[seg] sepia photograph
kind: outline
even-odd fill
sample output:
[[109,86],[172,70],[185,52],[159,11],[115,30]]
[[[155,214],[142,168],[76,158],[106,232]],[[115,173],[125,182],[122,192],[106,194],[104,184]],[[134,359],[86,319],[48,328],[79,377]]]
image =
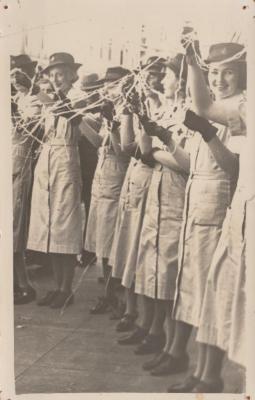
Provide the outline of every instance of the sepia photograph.
[[11,0],[0,3],[1,81],[0,116],[2,133],[0,143],[0,221],[1,306],[0,344],[1,359],[0,388],[4,399],[40,399],[42,394],[48,396],[83,394],[166,394],[175,400],[178,393],[198,399],[200,395],[217,394],[217,400],[228,394],[232,400],[251,399],[254,345],[254,246],[255,200],[254,118],[255,96],[253,79],[255,70],[254,41],[255,1],[227,0],[136,0]]

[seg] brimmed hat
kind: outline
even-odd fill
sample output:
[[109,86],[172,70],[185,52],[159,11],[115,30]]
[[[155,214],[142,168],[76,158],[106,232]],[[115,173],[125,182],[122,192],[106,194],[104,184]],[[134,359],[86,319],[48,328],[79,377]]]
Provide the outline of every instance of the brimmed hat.
[[80,82],[80,84],[81,90],[88,91],[90,91],[98,89],[102,87],[104,85],[97,82],[99,81],[98,76],[96,73],[91,73],[93,74],[83,75]]
[[66,65],[75,70],[75,71],[83,64],[77,63],[76,64],[73,57],[71,54],[63,52],[58,52],[60,53],[55,53],[50,56],[49,61],[49,65],[42,70],[41,73],[45,73],[47,74],[50,69],[56,66],[65,65]]
[[146,71],[160,76],[164,75],[165,71],[165,65],[166,59],[162,58],[158,58],[157,56],[152,56],[148,58],[146,62],[142,68],[146,68]]
[[[244,50],[244,46],[238,43],[228,42],[226,43],[218,43],[211,46],[209,50],[209,54],[207,59],[205,61],[207,64],[215,62],[221,62],[227,60],[227,59],[232,57],[243,50]],[[246,53],[243,53],[240,57],[235,60],[232,61],[236,62],[245,62],[246,60]]]
[[11,70],[15,69],[16,68],[20,69],[31,77],[31,75],[33,75],[35,67],[36,67],[37,63],[36,61],[32,61],[30,57],[28,55],[24,54],[21,54],[16,56],[12,55],[10,57],[10,66]]
[[120,66],[116,66],[118,67],[109,67],[106,71],[105,77],[102,79],[95,82],[95,84],[100,85],[107,83],[113,82],[118,80],[131,73],[130,72],[130,71]]
[[[179,77],[181,70],[182,64],[184,57],[184,55],[180,53],[179,53],[174,57],[169,59],[165,62],[165,66],[173,71],[177,77]],[[184,79],[187,73],[187,66],[185,61],[183,64],[183,76],[182,76]]]

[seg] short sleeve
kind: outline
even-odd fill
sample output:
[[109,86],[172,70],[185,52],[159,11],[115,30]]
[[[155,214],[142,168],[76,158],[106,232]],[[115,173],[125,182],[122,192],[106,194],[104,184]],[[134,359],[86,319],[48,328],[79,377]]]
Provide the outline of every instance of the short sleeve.
[[242,93],[239,98],[239,100],[236,109],[232,110],[228,115],[228,127],[230,131],[231,136],[245,136],[246,134],[246,98],[245,93]]
[[240,154],[245,143],[246,139],[247,138],[243,135],[244,136],[238,135],[240,136],[231,136],[229,139],[227,146],[230,151],[236,154]]

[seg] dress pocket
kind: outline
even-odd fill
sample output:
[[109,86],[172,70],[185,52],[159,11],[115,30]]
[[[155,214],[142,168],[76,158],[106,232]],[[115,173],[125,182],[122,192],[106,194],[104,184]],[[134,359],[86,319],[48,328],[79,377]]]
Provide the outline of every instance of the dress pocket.
[[148,186],[140,186],[136,185],[131,182],[130,185],[130,190],[128,194],[129,199],[129,203],[131,207],[136,209],[139,208],[139,204],[141,204],[142,200],[146,195],[147,197],[148,190]]
[[205,203],[196,204],[194,222],[196,225],[217,226],[221,226],[223,223],[226,214],[227,208],[227,204],[226,206],[220,205],[218,203],[210,202],[205,204]]

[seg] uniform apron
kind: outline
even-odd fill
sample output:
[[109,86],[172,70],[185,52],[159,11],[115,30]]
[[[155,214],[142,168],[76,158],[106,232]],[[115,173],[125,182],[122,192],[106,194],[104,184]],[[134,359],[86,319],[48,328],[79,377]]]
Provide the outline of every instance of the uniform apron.
[[127,288],[131,287],[134,280],[137,261],[137,254],[145,208],[149,186],[153,169],[145,164],[140,160],[132,160],[129,172],[127,176],[125,190],[121,201],[120,220],[113,249],[114,254],[111,257],[113,269],[112,273],[115,278],[123,279],[121,284]]
[[[116,278],[122,279],[122,285],[129,289],[134,282],[136,271],[138,250],[145,210],[148,192],[151,180],[153,169],[141,161],[134,158],[131,161],[124,185],[119,208],[117,229],[115,233],[114,241],[110,259],[112,267],[112,275]],[[161,114],[158,107],[153,109],[147,110],[149,115],[154,119],[158,119]],[[140,128],[139,118],[133,118],[135,137],[139,136]],[[156,137],[156,146],[159,141]]]
[[65,118],[60,116],[55,128],[56,121],[54,115],[48,114],[45,121],[45,140],[34,173],[34,182],[32,194],[31,214],[29,232],[28,245],[28,249],[49,253],[74,254],[80,254],[82,247],[82,221],[81,198],[81,177],[78,145],[79,133],[78,127],[72,127],[71,123]]
[[[208,146],[203,140],[200,135],[196,133],[193,138],[193,146],[191,152],[191,170],[188,182],[186,188],[186,194],[184,212],[183,217],[184,221],[182,227],[179,248],[178,274],[176,285],[176,292],[173,313],[174,318],[194,326],[198,326],[204,294],[209,268],[221,234],[222,226],[226,213],[227,209],[230,204],[234,186],[228,174],[218,166]],[[217,124],[218,130],[217,134],[222,143],[227,145],[230,137],[229,129]]]
[[[178,246],[181,228],[187,178],[187,174],[175,171],[156,162],[153,172],[148,195],[142,229],[138,253],[135,286],[135,292],[142,295],[163,300],[174,300],[175,286],[178,264]],[[172,137],[177,143],[183,146],[186,139],[185,131],[188,129],[183,126],[178,124],[173,126],[173,119],[168,110],[161,117],[160,123],[166,127],[171,124]]]
[[[119,242],[119,234],[122,229],[123,220],[124,222],[123,216],[125,208],[126,197],[128,194],[130,175],[133,168],[136,162],[135,158],[131,157],[127,171],[125,177],[121,190],[118,206],[117,216],[114,234],[112,246],[108,263],[112,266],[114,266],[113,271],[115,277],[121,278],[118,267],[121,263],[125,253],[128,249],[126,245],[126,242],[122,242],[122,245],[120,249]],[[121,273],[122,274],[123,270]]]
[[[249,320],[246,316],[246,281],[246,257],[248,244],[246,247],[247,231],[247,220],[254,228],[255,214],[255,196],[253,190],[253,196],[249,196],[249,199],[245,194],[245,201],[242,197],[243,205],[242,211],[243,217],[242,231],[243,235],[241,244],[239,244],[240,252],[239,263],[236,278],[233,301],[232,305],[230,337],[229,342],[228,355],[229,359],[246,367],[247,367],[248,354],[246,346],[248,337],[246,334],[249,328]],[[252,246],[250,238],[248,242]]]
[[185,174],[179,173],[157,163],[153,172],[147,200],[138,253],[135,286],[135,292],[142,295],[163,300],[170,300],[174,299],[175,287],[178,263],[178,246],[182,221],[185,193],[185,189],[187,178]]
[[[246,362],[245,341],[245,280],[246,266],[245,262],[246,244],[246,230],[247,208],[252,203],[254,211],[254,197],[245,189],[247,178],[243,170],[244,162],[241,165],[240,175],[237,188],[230,208],[225,219],[220,240],[214,255],[207,282],[197,337],[197,341],[215,346],[229,353],[229,358],[245,366]],[[251,203],[246,199],[252,198]]]
[[32,142],[30,138],[25,138],[17,129],[13,128],[12,139],[12,172],[13,206],[13,252],[22,252],[26,249],[28,230],[30,193],[32,181]]
[[32,181],[32,172],[34,149],[34,139],[28,134],[33,130],[33,136],[37,136],[39,132],[35,126],[37,118],[41,111],[41,107],[33,104],[35,97],[27,94],[17,93],[13,100],[17,108],[17,116],[15,112],[13,116],[12,145],[12,173],[13,195],[13,252],[23,252],[26,248],[27,242],[30,206],[30,201]]
[[92,186],[91,201],[84,246],[85,250],[95,253],[98,259],[109,258],[111,250],[115,228],[117,216],[120,193],[128,166],[129,159],[126,155],[117,156],[111,146],[112,145],[106,144],[109,139],[109,133],[108,131],[104,133],[104,138],[103,143],[99,150],[98,162],[94,177]]

